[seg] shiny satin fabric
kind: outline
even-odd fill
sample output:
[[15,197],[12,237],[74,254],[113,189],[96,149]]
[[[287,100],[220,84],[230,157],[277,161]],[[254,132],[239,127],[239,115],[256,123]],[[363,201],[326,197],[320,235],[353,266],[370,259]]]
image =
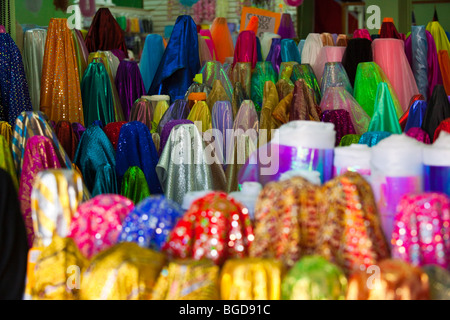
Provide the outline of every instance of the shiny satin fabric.
[[170,259],[180,259],[191,258],[195,260],[208,259],[212,260],[216,265],[222,265],[227,259],[236,258],[245,258],[248,254],[248,249],[254,239],[253,230],[248,213],[247,209],[223,192],[212,192],[195,201],[185,213],[175,226],[162,249]]
[[0,33],[0,90],[1,94],[0,105],[2,106],[0,109],[0,121],[7,121],[10,125],[14,125],[17,117],[24,111],[29,111],[33,110],[32,103],[30,97],[28,85],[23,63],[21,54],[14,41],[8,33]]
[[407,122],[404,129],[404,132],[406,132],[410,129],[414,127],[421,127],[426,113],[427,106],[427,102],[422,100],[417,100],[419,101],[414,102],[409,111]]
[[123,31],[108,8],[99,8],[93,18],[91,25],[85,38],[86,46],[89,52],[104,51],[110,51],[108,50],[119,49],[128,59],[128,52]]
[[207,105],[205,101],[199,101],[194,105],[189,114],[187,118],[187,120],[189,120],[193,122],[199,130],[201,134],[212,128],[212,122],[210,109],[208,105]]
[[[428,79],[428,69],[430,68],[432,72],[432,66],[428,66],[428,44],[425,26],[412,26],[412,31],[411,35],[405,43],[405,52],[411,51],[411,56],[410,62],[412,69],[419,91],[425,98],[426,101],[428,96],[429,91],[428,86],[429,86]],[[408,40],[411,42],[409,49]]]
[[247,62],[248,63],[236,63],[233,67],[231,71],[230,79],[232,82],[234,90],[233,93],[236,89],[236,83],[239,82],[245,92],[245,93],[249,98],[251,95],[251,88],[252,68],[251,63]]
[[214,145],[219,161],[226,167],[226,162],[227,156],[230,152],[230,148],[231,142],[230,132],[233,128],[234,121],[231,103],[228,101],[219,101],[214,104],[212,111],[212,123],[213,135],[217,133],[213,130],[217,130],[218,135],[215,139]]
[[31,205],[31,196],[34,183],[39,172],[49,169],[57,169],[62,167],[59,161],[52,142],[50,139],[44,136],[33,136],[28,140],[25,151],[22,171],[19,182],[19,197],[21,209],[27,231],[29,248],[33,245],[35,234],[33,223]]
[[55,235],[64,238],[68,235],[72,219],[79,205],[84,201],[83,196],[83,183],[82,176],[77,171],[65,169],[53,169],[40,172],[36,176],[31,195],[31,209],[33,225],[35,235],[33,247],[46,247],[50,245]]
[[87,67],[88,61],[89,52],[88,51],[83,37],[80,30],[73,29],[72,32],[76,60],[77,62],[80,82],[83,77],[83,75]]
[[450,53],[450,41],[441,25],[438,21],[430,21],[427,25],[426,30],[430,32],[434,39],[436,46],[437,52],[442,51],[440,50],[445,50]]
[[281,285],[282,299],[285,300],[345,300],[348,282],[346,276],[338,266],[317,255],[312,255],[304,257],[293,266],[288,272],[283,280]]
[[366,270],[356,272],[349,277],[348,292],[347,290],[346,300],[430,300],[429,283],[428,276],[421,268],[415,267],[402,260],[396,259],[387,259],[378,263],[379,271],[379,285],[367,287],[370,275]]
[[436,129],[442,121],[450,117],[450,103],[446,94],[445,89],[442,85],[436,85],[434,88],[433,93],[430,99],[429,99],[422,125],[421,127],[429,134],[430,141],[434,141],[434,136]]
[[216,60],[223,64],[226,58],[234,56],[234,46],[229,27],[228,28],[227,19],[223,17],[216,17],[212,23],[210,30],[212,39],[213,40],[217,56]]
[[377,39],[372,42],[373,56],[374,62],[377,63],[384,72],[389,80],[397,96],[404,113],[408,108],[411,97],[419,93],[419,91],[412,71],[407,59],[405,52],[405,48],[403,40],[397,39]]
[[116,121],[115,116],[112,88],[108,74],[103,63],[97,62],[91,62],[89,65],[83,77],[81,85],[81,92],[83,103],[84,124],[88,127],[96,120],[100,120],[105,125]]
[[307,64],[303,64],[299,65],[294,65],[291,80],[293,84],[299,79],[303,79],[310,88],[313,89],[316,103],[320,104],[322,94],[320,85],[311,65]]
[[339,34],[336,39],[335,44],[336,47],[347,47],[348,45],[349,37],[345,34]]
[[0,135],[0,168],[2,169],[10,175],[12,183],[13,184],[16,191],[17,193],[19,186],[16,170],[14,164],[13,158],[12,156],[10,143],[5,139],[3,135]]
[[376,145],[382,140],[392,135],[392,133],[383,131],[371,131],[364,133],[361,137],[358,143],[361,144],[365,144],[369,146],[370,147],[372,147]]
[[324,184],[322,188],[322,195],[327,199],[319,202],[318,216],[320,225],[315,253],[320,255],[339,266],[346,275],[360,270],[361,265],[368,267],[390,257],[388,244],[385,238],[371,185],[359,173],[347,172],[342,175]]
[[317,212],[319,187],[301,177],[294,177],[290,179],[281,181],[276,181],[266,184],[258,197],[255,208],[255,224],[254,229],[255,239],[250,248],[250,257],[268,258],[280,260],[287,269],[291,268],[303,255],[308,255],[313,253],[316,245],[318,234],[319,224]]
[[168,102],[163,100],[164,101],[159,101],[156,105],[154,109],[152,125],[151,132],[153,133],[157,131],[157,128],[161,119],[165,113],[169,108],[169,106]]
[[81,254],[76,245],[72,239],[55,236],[50,245],[44,248],[37,259],[34,271],[35,282],[31,290],[31,298],[34,300],[78,300],[83,290],[77,289],[82,284],[72,281],[70,286],[68,286],[67,272],[72,269],[71,266],[77,266],[81,273],[86,269],[88,262],[86,258]]
[[425,144],[429,144],[431,143],[429,138],[428,133],[419,127],[414,127],[405,132],[406,135],[415,139],[420,142],[424,143]]
[[73,130],[71,123],[67,121],[59,121],[56,125],[54,130],[59,141],[68,155],[71,161],[73,161],[78,144],[78,139]]
[[52,140],[55,151],[62,166],[68,168],[72,168],[72,163],[68,155],[59,141],[56,134],[51,126],[47,121],[43,113],[39,112],[23,112],[17,119],[13,131],[13,136],[11,145],[14,162],[18,176],[20,176],[22,170],[26,146],[29,139],[34,136],[45,136]]
[[161,132],[160,141],[159,155],[161,155],[169,138],[171,132],[174,127],[181,124],[193,124],[193,122],[189,120],[183,119],[179,119],[181,120],[171,120],[165,124]]
[[272,63],[273,68],[276,72],[278,74],[280,70],[280,66],[282,62],[281,53],[281,39],[279,38],[273,38],[271,44],[270,49],[266,58],[266,61],[268,61]]
[[135,101],[145,95],[145,89],[144,84],[139,68],[139,66],[136,61],[122,60],[119,65],[116,76],[115,81],[116,88],[120,99],[124,117],[124,121],[129,121],[130,113],[132,107]]
[[182,15],[178,17],[171,35],[170,39],[157,70],[148,94],[152,95],[159,94],[166,94],[170,96],[171,101],[178,99],[182,99],[191,84],[193,79],[200,69],[200,64],[198,52],[198,38],[197,29],[195,23],[191,17],[186,15]]
[[148,92],[150,88],[160,62],[164,53],[165,48],[162,36],[158,34],[150,34],[146,37],[139,65],[140,70],[144,84],[145,92]]
[[340,142],[339,145],[340,147],[349,146],[353,144],[358,144],[359,140],[360,142],[361,135],[355,134],[350,134],[342,137]]
[[320,108],[322,111],[331,110],[339,110],[337,109],[346,110],[349,114],[356,134],[361,135],[367,131],[371,119],[349,92],[343,87],[329,87],[324,93],[320,104]]
[[158,163],[159,157],[150,132],[146,126],[140,122],[134,121],[123,125],[120,132],[116,155],[116,170],[118,179],[120,183],[129,167],[138,166],[143,172],[146,178],[151,194],[158,194],[162,193],[162,189],[156,173],[156,167]]
[[220,271],[219,267],[210,260],[204,259],[198,261],[190,259],[179,259],[174,261],[170,261],[162,270],[154,287],[154,291],[153,300],[219,300],[220,296],[219,285],[219,275]]
[[317,79],[321,81],[324,72],[325,64],[329,62],[341,62],[346,49],[345,47],[330,46],[322,47],[317,58],[313,69]]
[[80,170],[87,188],[92,195],[93,196],[104,193],[115,193],[118,189],[116,178],[115,169],[116,164],[114,147],[113,146],[104,132],[99,126],[92,126],[87,128],[80,141],[75,155],[74,162]]
[[362,38],[361,40],[360,38],[354,39],[356,38],[349,40],[347,47],[342,58],[342,64],[346,71],[350,81],[351,85],[354,87],[357,70],[359,63],[364,62],[369,62],[373,61],[372,44],[372,39]]
[[166,198],[181,204],[185,194],[192,191],[209,190],[214,190],[213,177],[211,167],[206,161],[204,154],[205,150],[205,143],[203,142],[201,134],[194,124],[181,124],[172,129],[166,144],[161,154],[156,170],[160,182]]
[[187,119],[188,116],[190,111],[189,109],[188,102],[185,100],[177,100],[171,104],[169,108],[164,114],[159,122],[157,130],[161,137],[162,139],[162,133],[164,128],[167,123],[173,120],[182,120]]
[[368,30],[366,29],[356,29],[353,33],[353,39],[357,38],[361,38],[366,39],[372,41],[372,39]]
[[281,38],[280,36],[274,33],[268,32],[264,32],[260,38],[261,45],[262,59],[264,61],[266,61],[267,57],[268,56],[271,49],[273,39],[277,38]]
[[128,122],[122,121],[120,122],[115,122],[107,124],[103,129],[103,130],[110,141],[115,150],[117,150],[117,146],[120,133],[120,131],[123,125],[127,123]]
[[270,62],[264,61],[266,62],[257,62],[256,66],[252,74],[251,85],[251,99],[254,103],[257,111],[260,112],[262,107],[263,95],[263,90],[266,82],[269,81],[273,82],[275,84],[278,80],[278,76]]
[[393,22],[387,21],[383,21],[380,31],[380,38],[388,38],[401,39],[401,37],[395,26]]
[[[258,141],[258,146],[261,146],[268,142],[272,139],[272,130],[278,129],[272,115],[273,112],[279,102],[279,98],[276,86],[271,82],[266,82],[264,86],[262,107],[260,117],[260,133]],[[266,132],[266,134],[263,133]]]
[[442,76],[442,79],[447,95],[450,95],[450,59],[448,51],[442,50],[438,52],[438,59]]
[[134,207],[133,202],[125,197],[115,194],[98,195],[87,201],[79,205],[72,219],[67,237],[73,239],[81,253],[88,259],[91,259],[100,252],[112,247],[117,243],[121,230],[123,221],[128,214]]
[[280,26],[279,26],[277,34],[283,39],[293,39],[297,37],[293,22],[290,14],[288,13],[283,13],[281,16]]
[[250,62],[252,71],[255,67],[258,59],[257,53],[257,49],[256,36],[254,32],[250,30],[245,30],[240,32],[235,46],[234,58],[233,63],[233,67],[239,62]]
[[179,204],[165,198],[163,195],[147,197],[129,213],[123,222],[122,231],[119,237],[119,242],[133,242],[142,247],[160,251],[171,231],[179,219],[183,216],[184,212]]
[[321,33],[320,36],[324,47],[325,46],[334,46],[334,42],[333,37],[330,33],[324,32],[325,33]]
[[236,82],[234,86],[233,97],[232,97],[233,117],[235,117],[236,116],[241,105],[244,100],[246,100],[250,99],[249,95],[247,93],[240,82]]
[[353,95],[353,88],[351,84],[347,74],[341,62],[330,62],[325,64],[324,70],[321,82],[321,93],[324,94],[327,88],[332,87],[340,86],[345,88],[349,93]]
[[213,88],[215,81],[219,80],[225,91],[228,96],[228,100],[232,100],[233,90],[233,85],[223,67],[218,61],[207,61],[203,67],[200,72],[203,76],[203,80],[202,84],[206,85]]
[[6,121],[0,121],[0,133],[9,145],[11,146],[12,140],[12,135],[13,137],[12,130],[12,126]]
[[369,126],[368,131],[385,131],[390,132],[393,134],[401,134],[402,132],[397,115],[394,102],[390,93],[389,89],[388,84],[384,82],[380,82],[377,88],[377,92],[375,100],[374,111]]
[[[18,200],[17,189],[10,186],[14,184],[12,178],[0,165],[0,224],[2,227],[0,234],[0,250],[2,253],[2,258],[0,264],[0,299],[5,300],[23,300],[26,279],[27,257],[28,247],[26,229],[20,209],[20,204]],[[0,136],[0,144],[4,138]],[[2,160],[0,156],[0,163]],[[0,151],[2,150],[0,145]]]
[[320,34],[316,33],[309,33],[305,41],[305,43],[302,50],[301,59],[302,64],[308,64],[312,66],[314,69],[315,63],[315,62],[322,47],[323,47],[323,43]]
[[208,49],[210,54],[209,53],[210,60],[217,60],[217,56],[215,46],[212,38],[211,33],[209,29],[201,29],[198,34],[202,37]]
[[148,99],[144,98],[138,98],[134,103],[131,109],[129,119],[130,122],[134,121],[138,121],[141,122],[146,125],[149,129],[150,130],[152,130],[153,112],[154,112],[153,107],[151,103]]
[[226,261],[220,273],[220,296],[221,300],[280,300],[281,296],[281,283],[286,271],[280,261],[272,259],[247,258],[243,259],[231,259]]
[[350,134],[354,134],[356,133],[351,120],[349,112],[345,110],[337,109],[339,110],[327,110],[322,113],[321,118],[321,122],[329,122],[334,124],[335,126],[336,135],[335,146],[338,146],[343,136]]
[[321,111],[314,98],[314,92],[307,84],[303,79],[300,79],[295,82],[295,89],[294,87],[292,102],[290,107],[289,116],[289,121],[303,120],[320,121],[321,117]]
[[377,89],[380,82],[384,82],[388,84],[391,95],[397,110],[397,116],[400,118],[403,114],[403,109],[393,88],[383,70],[374,62],[363,62],[358,65],[356,76],[353,95],[357,101],[371,118],[373,114]]
[[281,58],[282,62],[290,62],[294,61],[300,64],[301,64],[301,58],[300,53],[298,49],[298,47],[294,40],[291,38],[288,39],[284,38],[281,41]]
[[226,92],[223,86],[222,85],[220,80],[215,80],[212,89],[207,98],[206,103],[209,107],[211,114],[212,112],[213,107],[217,101],[227,101],[231,102],[231,99]]
[[54,121],[65,120],[84,124],[83,104],[82,100],[79,73],[79,69],[76,58],[75,47],[72,32],[67,25],[67,19],[61,19],[51,18],[47,33],[41,83],[40,111],[48,115],[49,119]]
[[27,79],[32,106],[34,111],[39,111],[40,107],[41,83],[42,70],[45,50],[45,45],[47,34],[47,30],[43,29],[32,29],[24,32],[24,45],[23,60],[24,68]]
[[82,275],[80,300],[150,300],[154,295],[153,290],[161,270],[164,265],[166,260],[163,254],[152,250],[140,247],[134,243],[124,242],[116,245],[96,255],[90,262],[87,268]]
[[421,100],[425,100],[425,99],[422,94],[417,94],[419,95],[416,95],[411,98],[408,110],[399,118],[400,128],[401,126],[402,131],[406,131],[404,130],[408,120],[409,114],[411,110],[412,106],[416,101]]
[[79,142],[81,139],[81,137],[85,130],[86,130],[84,126],[82,124],[75,122],[76,123],[72,123],[72,127],[76,136],[77,136]]

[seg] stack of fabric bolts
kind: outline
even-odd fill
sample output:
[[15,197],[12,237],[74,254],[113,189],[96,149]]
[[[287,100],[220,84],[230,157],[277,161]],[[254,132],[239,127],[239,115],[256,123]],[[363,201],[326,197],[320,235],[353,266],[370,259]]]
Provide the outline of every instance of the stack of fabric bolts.
[[[108,9],[99,9],[87,34],[68,29],[65,19],[51,19],[47,31],[31,30],[24,47],[24,60],[9,34],[0,32],[0,86],[1,90],[0,135],[0,253],[0,299],[170,299],[269,299],[450,299],[450,135],[449,41],[437,20],[426,26],[413,26],[410,36],[399,34],[390,22],[385,22],[380,37],[373,41],[367,30],[357,30],[353,35],[311,34],[297,44],[294,34],[284,32],[256,35],[252,28],[243,28],[235,46],[225,18],[217,17],[208,30],[199,33],[191,16],[179,16],[169,41],[156,34],[148,35],[140,63],[130,60],[121,28]],[[67,270],[76,265],[79,283],[67,283]],[[378,281],[371,287],[366,285],[374,270],[378,270]]]

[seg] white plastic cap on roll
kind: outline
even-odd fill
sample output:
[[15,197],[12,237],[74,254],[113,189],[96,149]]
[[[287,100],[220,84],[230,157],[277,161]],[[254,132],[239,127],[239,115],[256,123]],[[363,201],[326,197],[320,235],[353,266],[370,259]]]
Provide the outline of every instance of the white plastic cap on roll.
[[279,181],[284,181],[290,179],[294,177],[301,177],[316,185],[321,185],[320,174],[321,173],[317,171],[297,170],[293,170],[285,172],[280,176]]
[[210,190],[204,190],[200,191],[194,191],[186,193],[184,197],[183,198],[182,209],[186,211],[187,210],[189,209],[192,204],[192,203],[201,198],[212,192],[214,192]]
[[312,121],[299,120],[297,121],[292,121],[282,126],[275,132],[271,142],[276,144],[300,148],[321,149],[334,149],[335,145],[335,141],[336,131],[333,123],[327,123]]
[[357,166],[363,169],[370,169],[371,167],[370,161],[371,157],[371,151],[370,147],[364,144],[351,144],[353,145],[343,147],[339,147],[335,148],[334,153],[334,166],[340,168],[344,168]]
[[444,131],[441,131],[437,140],[431,145],[425,145],[423,149],[423,164],[431,166],[441,166],[446,167],[450,166],[450,134]]
[[422,175],[423,171],[423,160],[422,156],[423,144],[415,139],[407,136],[404,134],[394,134],[383,140],[371,148],[371,167],[372,175],[380,175],[392,177],[404,177]]
[[142,96],[151,101],[168,101],[170,100],[170,96],[166,95],[154,95],[150,96]]

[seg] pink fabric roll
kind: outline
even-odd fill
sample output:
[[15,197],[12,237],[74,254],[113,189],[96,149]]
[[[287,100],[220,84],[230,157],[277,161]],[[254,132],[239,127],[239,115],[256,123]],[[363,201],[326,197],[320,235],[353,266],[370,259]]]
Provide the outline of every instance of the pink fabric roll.
[[342,58],[347,47],[337,46],[326,46],[321,48],[318,56],[313,67],[314,72],[320,84],[324,70],[325,64],[329,62],[342,62]]
[[425,144],[430,144],[430,139],[428,133],[426,132],[422,129],[418,127],[411,127],[406,133],[407,136],[414,138],[420,142],[421,142]]
[[236,63],[241,62],[251,62],[252,66],[252,69],[254,69],[256,65],[258,59],[257,54],[257,46],[255,32],[247,30],[241,32],[238,36],[234,54],[233,68]]
[[403,196],[398,207],[395,219],[394,229],[392,235],[392,257],[403,260],[417,266],[422,266],[431,264],[438,265],[446,269],[450,267],[450,200],[446,195],[437,193],[425,193],[417,195],[412,194]]
[[74,215],[68,236],[73,239],[84,256],[89,259],[101,251],[111,247],[117,243],[122,227],[122,222],[128,214],[135,206],[132,201],[120,195],[104,194],[99,195],[80,205]]
[[32,246],[34,239],[34,233],[33,222],[31,212],[31,193],[35,179],[39,172],[49,169],[56,169],[61,168],[61,165],[57,155],[52,141],[48,137],[42,136],[33,136],[27,142],[24,155],[23,165],[20,178],[19,193],[19,198],[22,212],[26,227],[29,247]]
[[353,38],[362,38],[367,39],[371,41],[372,41],[372,39],[368,30],[366,29],[356,29],[353,34]]
[[211,54],[212,60],[217,60],[217,56],[215,48],[215,46],[211,33],[209,29],[203,29],[198,33],[204,38],[207,45],[209,49]]
[[419,94],[418,88],[411,68],[405,53],[405,49],[403,40],[388,38],[384,39],[376,39],[372,42],[373,60],[379,65],[386,75],[390,82],[398,98],[403,111],[405,113],[408,109],[410,100],[414,95]]

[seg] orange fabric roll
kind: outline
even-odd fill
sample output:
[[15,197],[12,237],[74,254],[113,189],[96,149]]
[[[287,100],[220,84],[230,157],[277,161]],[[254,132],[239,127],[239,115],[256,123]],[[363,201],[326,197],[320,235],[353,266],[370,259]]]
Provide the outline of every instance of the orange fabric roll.
[[84,120],[79,75],[75,49],[71,30],[67,26],[67,19],[61,19],[51,18],[49,25],[47,35],[43,65],[41,87],[41,111],[45,113],[50,119],[56,122],[64,120],[71,122],[77,122],[84,125]]
[[258,35],[259,20],[260,19],[256,16],[252,16],[250,19],[249,23],[246,28],[245,30],[249,30],[254,32],[256,36],[257,35]]
[[234,47],[233,42],[230,31],[227,24],[227,19],[222,17],[217,17],[213,22],[210,30],[213,42],[216,50],[217,60],[223,64],[227,57],[234,57]]
[[447,95],[450,96],[450,58],[447,50],[440,50],[438,54],[438,59],[441,73],[444,87]]

